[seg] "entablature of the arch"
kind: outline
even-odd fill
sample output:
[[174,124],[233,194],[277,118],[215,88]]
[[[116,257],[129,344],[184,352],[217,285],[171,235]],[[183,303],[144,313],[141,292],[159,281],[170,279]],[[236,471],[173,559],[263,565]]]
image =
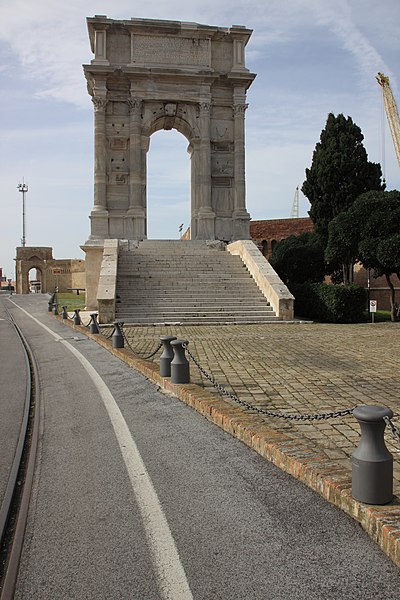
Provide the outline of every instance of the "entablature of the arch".
[[225,73],[249,73],[245,65],[245,47],[253,31],[239,24],[231,27],[218,27],[189,22],[147,19],[113,20],[101,14],[87,19],[91,47],[94,57],[90,64],[94,66],[106,66],[121,65],[129,67],[150,68],[154,69],[172,65],[179,69],[211,71]]

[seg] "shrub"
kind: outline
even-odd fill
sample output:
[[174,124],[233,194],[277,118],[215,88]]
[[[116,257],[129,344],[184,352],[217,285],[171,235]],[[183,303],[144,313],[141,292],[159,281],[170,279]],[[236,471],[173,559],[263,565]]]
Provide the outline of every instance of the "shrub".
[[307,282],[321,282],[325,274],[324,251],[319,238],[314,232],[306,232],[296,236],[291,236],[277,243],[269,260],[270,263],[286,285],[297,284],[301,284]]
[[367,299],[366,291],[363,287],[355,285],[337,285],[318,283],[308,284],[294,285],[289,288],[295,297],[294,310],[296,316],[306,317],[325,322],[340,323],[352,323],[365,321],[365,310]]

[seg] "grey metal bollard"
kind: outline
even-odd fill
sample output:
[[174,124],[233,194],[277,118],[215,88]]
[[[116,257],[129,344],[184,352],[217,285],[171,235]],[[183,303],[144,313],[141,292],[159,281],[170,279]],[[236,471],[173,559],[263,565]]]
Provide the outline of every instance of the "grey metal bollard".
[[183,344],[188,344],[188,340],[177,339],[170,342],[174,352],[174,357],[171,363],[171,382],[177,384],[190,383],[190,372],[189,363],[186,357],[185,353],[185,349],[183,348]]
[[90,313],[91,321],[89,325],[89,330],[91,334],[99,334],[100,332],[97,320],[98,313],[92,313],[91,315]]
[[384,505],[390,502],[393,498],[393,457],[386,447],[384,440],[384,434],[385,426],[384,417],[394,417],[391,409],[381,406],[358,406],[352,411],[360,425],[361,431],[361,438],[359,446],[352,454],[352,495],[355,499],[368,504]]
[[80,312],[80,309],[75,309],[74,312],[73,321],[74,325],[82,325],[82,323],[79,312]]
[[53,293],[50,298],[48,302],[48,312],[52,312],[53,308],[53,305],[55,301],[56,296],[55,293]]
[[58,315],[59,314],[58,310],[58,306],[57,303],[53,303],[53,313],[54,315]]
[[62,319],[68,319],[68,315],[67,308],[66,306],[62,306]]
[[159,337],[163,345],[163,349],[162,353],[160,357],[160,375],[163,377],[171,377],[171,363],[174,356],[174,352],[170,342],[178,338],[175,336],[170,336],[167,335]]
[[121,328],[122,328],[123,324],[123,322],[115,321],[114,324],[114,331],[112,335],[112,347],[115,348],[124,348],[124,340]]

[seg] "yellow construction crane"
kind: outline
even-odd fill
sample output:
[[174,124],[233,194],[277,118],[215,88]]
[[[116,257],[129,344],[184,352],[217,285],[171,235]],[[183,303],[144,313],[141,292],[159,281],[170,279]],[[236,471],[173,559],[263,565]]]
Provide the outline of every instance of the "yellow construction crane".
[[382,89],[385,110],[396,153],[397,160],[400,167],[400,120],[397,105],[389,83],[389,77],[385,76],[383,73],[379,72],[376,79]]

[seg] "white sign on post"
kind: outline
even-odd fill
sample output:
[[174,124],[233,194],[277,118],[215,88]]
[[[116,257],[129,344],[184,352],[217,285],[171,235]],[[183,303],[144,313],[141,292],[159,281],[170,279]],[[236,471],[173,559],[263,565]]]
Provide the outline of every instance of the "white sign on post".
[[374,323],[374,320],[375,314],[377,310],[377,301],[375,300],[370,300],[370,308],[372,323]]

